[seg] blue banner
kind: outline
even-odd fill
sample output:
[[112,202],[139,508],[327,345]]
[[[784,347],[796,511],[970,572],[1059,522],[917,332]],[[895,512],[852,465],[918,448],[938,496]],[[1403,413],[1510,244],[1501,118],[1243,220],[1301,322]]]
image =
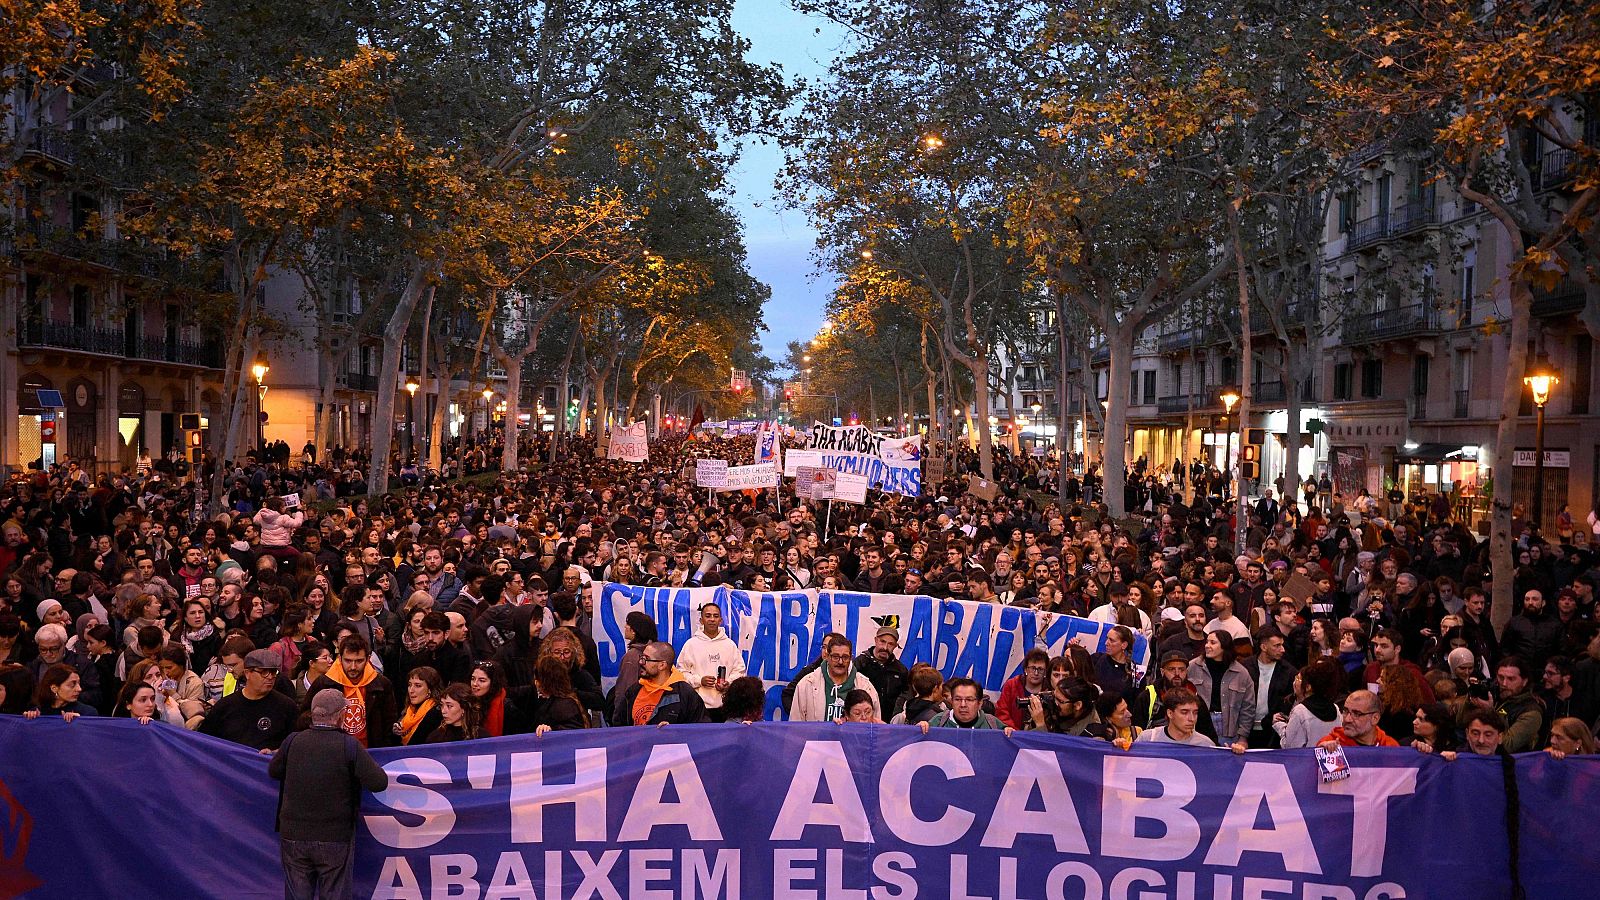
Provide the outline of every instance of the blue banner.
[[[604,685],[608,690],[619,672],[619,662],[627,647],[622,627],[629,611],[643,611],[656,622],[660,638],[679,650],[699,627],[699,606],[714,601],[722,611],[726,633],[744,655],[748,674],[765,680],[768,690],[767,718],[777,718],[782,687],[821,654],[821,641],[829,631],[846,636],[859,653],[869,647],[879,626],[894,627],[900,634],[899,658],[908,668],[923,661],[934,666],[947,678],[970,677],[997,698],[1006,680],[1018,674],[1026,652],[1037,647],[1061,656],[1070,642],[1099,653],[1112,626],[1080,617],[1037,612],[1003,604],[908,595],[812,590],[762,593],[725,588],[656,588],[596,582],[590,587],[594,613],[592,633],[598,648]],[[1136,674],[1142,676],[1149,662],[1149,641],[1136,630],[1131,655]]]
[[[391,777],[387,791],[365,798],[357,838],[356,896],[367,898],[533,898],[663,900],[670,898],[929,898],[1165,900],[1453,900],[1508,897],[1511,888],[1504,783],[1499,760],[1464,756],[1452,763],[1404,749],[1351,751],[1352,778],[1322,785],[1310,750],[1247,754],[1142,744],[1125,753],[1104,743],[1061,736],[944,731],[925,737],[912,727],[769,723],[565,732],[374,752]],[[30,721],[0,716],[0,893],[41,898],[282,897],[273,824],[277,793],[262,757],[240,747],[164,725],[140,726],[128,720]],[[1532,753],[1517,760],[1523,882],[1534,900],[1585,896],[1600,879],[1599,826],[1592,815],[1600,758],[1552,759]]]

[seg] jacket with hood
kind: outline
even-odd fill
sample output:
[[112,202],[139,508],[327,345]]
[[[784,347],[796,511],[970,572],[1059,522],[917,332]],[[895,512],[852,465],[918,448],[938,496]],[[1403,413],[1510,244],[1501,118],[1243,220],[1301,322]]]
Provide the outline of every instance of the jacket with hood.
[[708,637],[701,629],[690,636],[677,656],[677,665],[690,684],[696,691],[707,708],[720,708],[723,702],[722,693],[714,687],[701,687],[701,680],[706,677],[715,677],[719,667],[725,669],[724,680],[730,683],[747,672],[744,659],[737,646],[724,630],[720,629],[715,637]]
[[906,701],[903,711],[895,715],[889,724],[909,724],[913,725],[930,720],[947,710],[943,702],[933,701],[914,697]]
[[[486,608],[471,624],[469,631],[469,643],[474,658],[480,660],[494,659],[501,649],[513,641],[517,633],[517,607],[503,602]],[[522,632],[526,634],[526,622],[524,618]]]
[[541,639],[530,634],[530,628],[536,612],[542,612],[541,608],[525,605],[510,607],[509,623],[511,630],[511,640],[500,647],[494,657],[506,674],[508,687],[521,687],[533,684],[533,669]]
[[[655,725],[664,723],[683,724],[705,722],[705,707],[699,696],[684,677],[681,671],[674,668],[665,685],[657,685],[652,682],[641,681],[630,687],[624,697],[622,709],[627,717],[624,721],[634,724]],[[636,723],[633,719],[633,712],[642,693],[648,701],[654,694],[655,704],[645,721]]]
[[264,507],[254,515],[254,521],[260,529],[260,545],[270,547],[286,547],[291,544],[294,533],[304,522],[304,514],[298,510],[281,513]]

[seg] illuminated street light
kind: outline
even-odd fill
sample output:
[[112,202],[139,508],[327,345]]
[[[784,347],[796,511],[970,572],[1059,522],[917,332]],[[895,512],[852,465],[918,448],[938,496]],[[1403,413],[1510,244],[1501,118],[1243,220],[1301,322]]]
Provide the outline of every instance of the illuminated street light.
[[409,379],[405,385],[405,390],[414,398],[421,385],[415,379]]
[[1240,393],[1234,388],[1229,387],[1223,389],[1219,396],[1219,398],[1224,405],[1226,413],[1231,415],[1233,407],[1240,401],[1241,397]]

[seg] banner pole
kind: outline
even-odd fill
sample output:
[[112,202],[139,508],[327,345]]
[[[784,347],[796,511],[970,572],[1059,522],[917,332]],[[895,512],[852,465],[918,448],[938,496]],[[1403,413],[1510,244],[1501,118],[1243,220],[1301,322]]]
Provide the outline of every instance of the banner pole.
[[831,537],[831,512],[833,504],[833,499],[829,497],[827,510],[825,516],[825,522],[824,533],[825,537]]

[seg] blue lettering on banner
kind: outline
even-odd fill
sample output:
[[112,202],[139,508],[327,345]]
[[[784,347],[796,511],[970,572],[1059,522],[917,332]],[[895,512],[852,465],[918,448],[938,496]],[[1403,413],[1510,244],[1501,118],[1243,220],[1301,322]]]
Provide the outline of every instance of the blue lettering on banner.
[[[594,586],[596,605],[594,636],[600,651],[604,688],[612,687],[624,648],[620,625],[630,610],[643,609],[656,619],[660,635],[679,649],[699,627],[698,606],[712,601],[724,610],[724,628],[746,656],[748,673],[768,683],[786,683],[821,654],[821,642],[829,632],[844,634],[860,652],[871,644],[880,625],[889,624],[900,633],[900,659],[908,667],[925,661],[947,677],[970,676],[992,694],[998,694],[1007,679],[1019,673],[1022,657],[1036,646],[1061,655],[1070,641],[1098,651],[1110,626],[1084,619],[1054,614],[1045,621],[1030,609],[969,601],[918,596],[808,590],[761,594],[726,588],[650,588],[606,583]],[[1144,635],[1136,635],[1133,656],[1140,671],[1148,664],[1149,644]]]
[[[1138,743],[1130,753],[1099,741],[1048,734],[934,731],[902,726],[760,723],[584,730],[372,751],[391,779],[385,792],[363,796],[355,841],[354,895],[364,898],[788,898],[792,897],[1047,898],[1446,900],[1511,895],[1501,761],[1465,754],[1453,762],[1403,748],[1350,750],[1350,779],[1322,785],[1309,749],[1247,754]],[[0,884],[33,886],[29,898],[281,897],[283,877],[273,827],[278,794],[264,758],[240,746],[158,723],[142,727],[129,719],[29,720],[0,715],[0,804],[9,828]],[[1583,798],[1600,779],[1600,758],[1524,754],[1514,764],[1521,809],[1521,878],[1531,898],[1588,896],[1600,877],[1600,828]],[[139,759],[139,779],[91,766],[76,771],[65,794],[59,771],[39,759],[85,760]],[[176,818],[149,796],[210,797]]]

